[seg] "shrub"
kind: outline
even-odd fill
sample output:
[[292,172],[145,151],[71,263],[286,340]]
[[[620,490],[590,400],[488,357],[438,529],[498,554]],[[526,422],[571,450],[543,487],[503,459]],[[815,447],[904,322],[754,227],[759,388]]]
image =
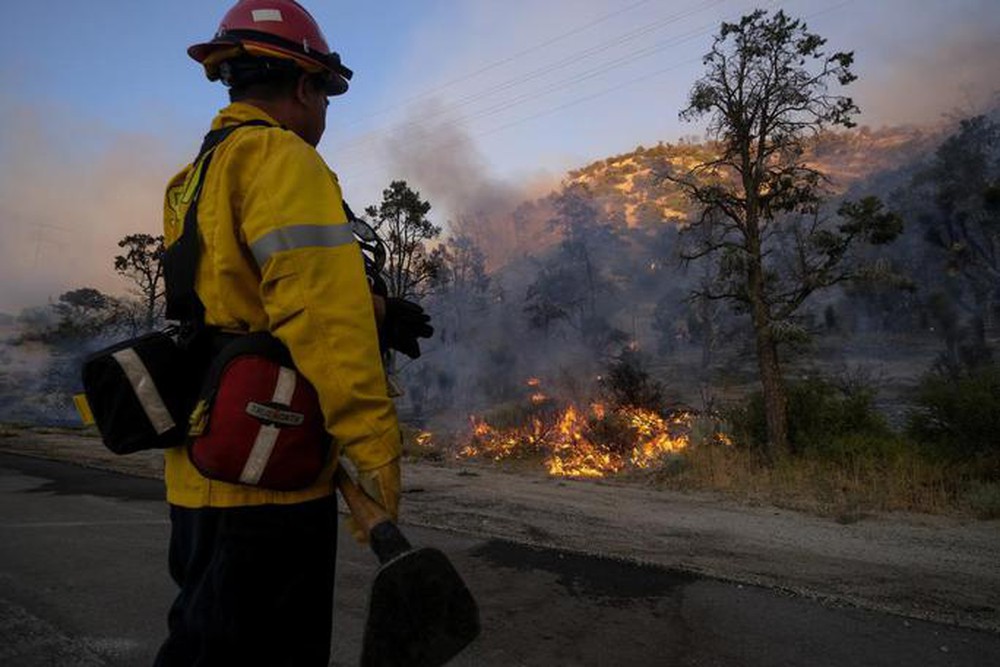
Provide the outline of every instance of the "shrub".
[[652,380],[645,368],[646,361],[639,353],[626,349],[608,365],[605,375],[600,379],[600,387],[605,397],[614,407],[623,406],[637,407],[659,412],[664,408],[664,388],[661,382]]
[[[876,449],[892,449],[895,439],[883,416],[876,410],[873,403],[874,393],[871,389],[857,384],[842,387],[820,377],[789,383],[787,387],[789,440],[794,452],[803,453],[807,451],[836,458]],[[743,404],[731,409],[727,414],[738,442],[752,446],[761,446],[767,439],[767,429],[762,393],[753,392]]]
[[588,440],[604,450],[626,457],[638,440],[639,435],[636,429],[625,416],[612,412],[606,412],[600,417],[592,417],[588,419],[584,435]]
[[914,401],[915,407],[908,419],[908,431],[914,439],[937,447],[954,456],[965,456],[981,454],[1000,454],[1000,365],[991,364],[955,372],[933,371],[924,376],[917,387]]
[[1000,483],[994,482],[984,482],[980,481],[972,485],[965,495],[966,502],[977,517],[984,520],[988,520],[1000,518]]

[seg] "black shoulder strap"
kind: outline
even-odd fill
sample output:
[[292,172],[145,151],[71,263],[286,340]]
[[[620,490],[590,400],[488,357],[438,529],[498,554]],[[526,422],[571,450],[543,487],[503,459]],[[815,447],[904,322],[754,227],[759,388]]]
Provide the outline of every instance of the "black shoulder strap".
[[249,126],[259,126],[276,127],[271,123],[261,120],[253,120],[211,131],[206,135],[192,167],[196,181],[194,192],[185,215],[181,235],[166,249],[163,262],[166,293],[166,319],[180,322],[189,335],[195,334],[204,325],[204,307],[195,291],[195,279],[200,253],[197,212],[201,191],[215,148],[237,129]]

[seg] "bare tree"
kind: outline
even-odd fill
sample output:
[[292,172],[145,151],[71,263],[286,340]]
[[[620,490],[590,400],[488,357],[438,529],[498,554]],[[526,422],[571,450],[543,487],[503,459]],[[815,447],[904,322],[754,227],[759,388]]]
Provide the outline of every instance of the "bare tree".
[[140,298],[143,305],[144,323],[146,329],[152,329],[158,317],[162,312],[165,289],[163,277],[164,237],[140,233],[124,236],[117,245],[126,250],[125,255],[117,255],[114,259],[114,266],[117,273],[131,282],[133,286],[132,292]]
[[821,212],[825,178],[803,157],[807,139],[829,127],[853,127],[851,117],[859,111],[850,98],[829,93],[831,83],[848,84],[853,81],[853,53],[824,53],[825,40],[780,10],[772,15],[760,9],[733,23],[723,23],[710,52],[703,59],[707,73],[692,87],[688,107],[679,114],[684,120],[708,117],[708,136],[716,142],[720,156],[682,175],[665,168],[661,176],[681,186],[701,211],[691,227],[699,240],[686,254],[687,260],[711,256],[718,262],[718,279],[700,295],[708,299],[727,299],[750,316],[754,330],[759,375],[763,392],[768,434],[767,454],[773,458],[789,452],[786,393],[779,356],[779,344],[795,333],[794,316],[801,305],[814,291],[847,280],[853,275],[842,262],[853,243],[863,238],[876,242],[891,239],[901,225],[899,218],[882,210],[880,201],[869,199],[840,209],[853,218],[839,226]]

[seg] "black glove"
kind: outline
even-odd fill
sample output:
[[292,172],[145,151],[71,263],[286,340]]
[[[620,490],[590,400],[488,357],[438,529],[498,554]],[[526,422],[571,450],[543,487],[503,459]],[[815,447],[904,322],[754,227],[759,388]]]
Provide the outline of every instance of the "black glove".
[[399,298],[391,297],[386,299],[386,313],[381,329],[381,335],[383,346],[397,350],[413,359],[418,358],[421,354],[417,338],[430,338],[435,330],[429,323],[431,318],[418,303]]

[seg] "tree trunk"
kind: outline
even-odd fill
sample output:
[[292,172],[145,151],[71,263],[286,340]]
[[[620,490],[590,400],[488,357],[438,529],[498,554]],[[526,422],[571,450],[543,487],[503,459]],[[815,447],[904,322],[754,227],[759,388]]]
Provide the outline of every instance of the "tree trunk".
[[755,234],[748,239],[749,258],[747,273],[751,315],[755,333],[757,358],[763,397],[768,439],[765,451],[770,462],[790,454],[787,421],[787,398],[778,355],[777,344],[772,327],[771,316],[764,293],[764,274],[759,242]]
[[772,462],[791,453],[788,438],[787,409],[787,396],[778,358],[776,341],[771,333],[758,330],[756,334],[758,363],[762,389],[768,436],[767,456]]
[[156,307],[155,295],[147,295],[146,318],[145,316],[146,324],[146,330],[150,331],[154,328]]
[[715,304],[705,297],[701,301],[700,307],[703,326],[701,368],[702,377],[707,379],[709,370],[714,358],[714,351],[717,339],[715,309]]

